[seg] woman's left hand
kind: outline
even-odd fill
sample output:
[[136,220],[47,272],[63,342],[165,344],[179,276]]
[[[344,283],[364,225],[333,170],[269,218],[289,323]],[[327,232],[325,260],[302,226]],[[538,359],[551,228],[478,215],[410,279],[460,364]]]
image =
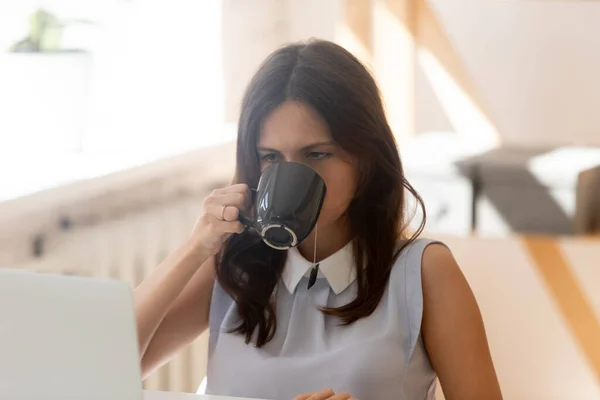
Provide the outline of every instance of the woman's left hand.
[[337,394],[331,389],[325,389],[325,390],[303,394],[296,397],[292,400],[357,400],[347,393],[343,393]]

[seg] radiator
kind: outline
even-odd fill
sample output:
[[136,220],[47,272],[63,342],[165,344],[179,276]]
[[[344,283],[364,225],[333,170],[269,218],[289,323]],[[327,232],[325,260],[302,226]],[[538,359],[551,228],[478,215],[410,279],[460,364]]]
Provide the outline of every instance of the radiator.
[[[134,287],[142,281],[190,232],[198,216],[202,202],[201,198],[194,197],[176,200],[138,212],[130,213],[113,220],[107,220],[89,226],[75,227],[68,231],[57,234],[48,239],[46,255],[42,259],[16,267],[40,271],[84,276],[117,278],[127,281]],[[179,352],[175,358],[147,378],[144,382],[145,389],[185,392],[196,392],[206,372],[206,361],[208,333],[205,333],[187,348]]]

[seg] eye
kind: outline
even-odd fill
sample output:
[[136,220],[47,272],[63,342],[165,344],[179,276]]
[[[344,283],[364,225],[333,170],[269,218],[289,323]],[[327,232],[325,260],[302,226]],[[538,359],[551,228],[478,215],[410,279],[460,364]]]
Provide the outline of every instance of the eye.
[[331,153],[323,152],[309,152],[307,156],[312,159],[315,160],[320,160],[325,158],[331,155]]
[[274,153],[271,153],[263,155],[260,157],[261,161],[268,162],[273,162],[277,161],[277,155]]

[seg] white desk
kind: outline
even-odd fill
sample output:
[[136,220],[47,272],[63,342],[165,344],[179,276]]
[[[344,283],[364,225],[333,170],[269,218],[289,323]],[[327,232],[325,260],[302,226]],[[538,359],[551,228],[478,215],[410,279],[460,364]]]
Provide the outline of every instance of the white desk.
[[200,395],[184,393],[165,392],[151,391],[144,391],[144,395],[143,400],[251,400],[247,399],[228,397],[218,396]]

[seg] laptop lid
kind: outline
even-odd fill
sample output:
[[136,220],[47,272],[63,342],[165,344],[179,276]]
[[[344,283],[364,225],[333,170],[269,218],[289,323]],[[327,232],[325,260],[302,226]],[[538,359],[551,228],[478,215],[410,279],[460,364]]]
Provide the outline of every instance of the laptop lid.
[[127,283],[115,280],[97,279],[0,269],[0,399],[63,399],[142,400],[142,389],[139,355],[131,289]]

